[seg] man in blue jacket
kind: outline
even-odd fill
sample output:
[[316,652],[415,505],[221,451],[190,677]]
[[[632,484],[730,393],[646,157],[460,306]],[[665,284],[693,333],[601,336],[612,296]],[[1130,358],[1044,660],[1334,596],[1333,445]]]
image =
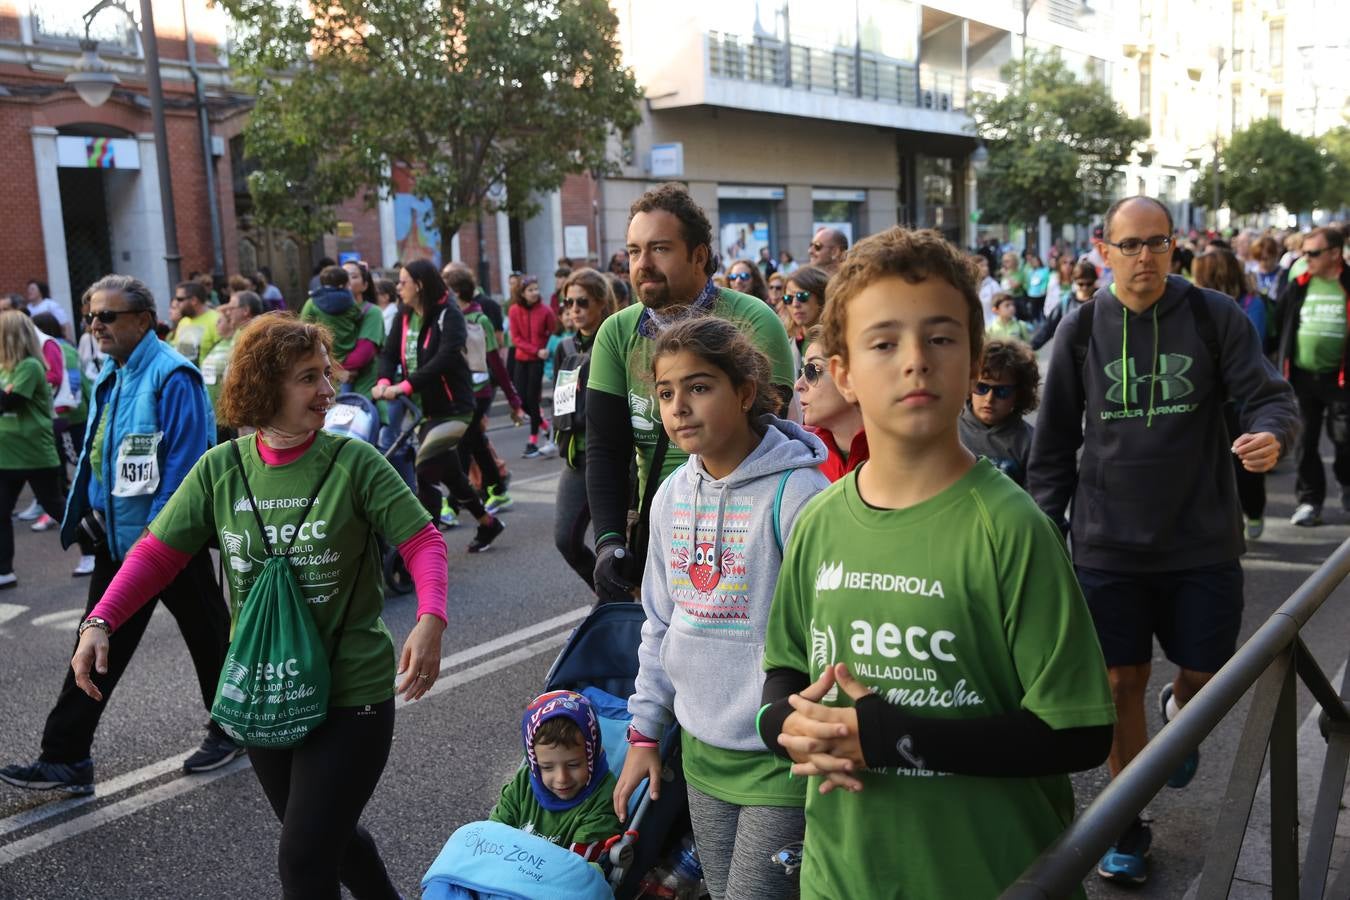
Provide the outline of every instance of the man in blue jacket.
[[[1243,608],[1243,527],[1231,457],[1235,455],[1249,472],[1269,471],[1300,430],[1293,391],[1265,358],[1255,328],[1232,298],[1169,275],[1174,227],[1167,207],[1150,197],[1133,197],[1115,203],[1107,213],[1100,250],[1114,273],[1114,283],[1068,313],[1058,331],[1045,383],[1028,466],[1028,491],[1051,519],[1061,522],[1069,503],[1073,561],[1101,643],[1118,715],[1108,766],[1113,777],[1142,750],[1148,739],[1145,699],[1155,636],[1178,673],[1157,698],[1163,722],[1170,720],[1234,653]],[[1147,878],[1148,826],[1136,819],[1099,863],[1098,874],[1110,880],[1139,884]],[[1238,401],[1243,434],[1229,436],[1222,411],[1226,400]],[[1182,788],[1194,775],[1197,753],[1168,782]]]
[[[86,445],[80,457],[62,526],[62,544],[68,548],[82,531],[95,542],[95,565],[88,591],[86,616],[103,595],[132,546],[214,439],[214,417],[199,371],[179,353],[157,339],[155,304],[149,289],[137,279],[110,274],[89,288],[90,312],[85,322],[106,359],[95,386]],[[38,761],[0,768],[0,780],[24,788],[82,794],[93,793],[92,741],[106,703],[132,657],[156,606],[154,599],[112,634],[106,674],[94,676],[105,702],[94,701],[76,687],[69,665],[58,700],[47,717]],[[176,620],[192,657],[205,708],[210,709],[227,646],[229,618],[207,549],[199,552],[159,597]],[[202,772],[222,766],[243,752],[212,722],[201,747],[183,762],[186,772]],[[108,626],[100,620],[87,618],[80,628]]]

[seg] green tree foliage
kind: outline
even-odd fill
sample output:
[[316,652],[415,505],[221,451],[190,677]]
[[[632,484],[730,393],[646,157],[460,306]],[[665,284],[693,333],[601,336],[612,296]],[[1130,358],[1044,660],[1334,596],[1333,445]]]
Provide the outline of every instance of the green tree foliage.
[[431,201],[428,225],[439,230],[442,258],[449,258],[450,241],[461,225],[485,211],[502,210],[520,217],[537,212],[530,196],[558,188],[568,173],[608,171],[605,149],[610,134],[637,125],[640,89],[622,62],[616,38],[617,19],[606,0],[325,0],[320,4],[291,0],[219,0],[234,22],[231,65],[257,99],[245,136],[246,153],[258,168],[250,176],[250,188],[260,220],[313,237],[335,228],[337,203],[362,193],[370,204],[391,185],[391,163],[410,164],[414,195]]
[[[1314,141],[1285,130],[1275,119],[1263,119],[1233,134],[1228,146],[1221,149],[1219,156],[1220,198],[1237,215],[1259,214],[1278,206],[1295,213],[1310,211],[1319,201],[1323,193],[1326,164]],[[1205,169],[1192,189],[1192,195],[1198,203],[1212,203],[1214,173],[1212,164]]]
[[1100,81],[1079,79],[1057,54],[1030,54],[1025,65],[1014,61],[1004,66],[1002,76],[1010,88],[1002,98],[987,94],[977,96],[971,110],[979,136],[987,143],[989,162],[980,179],[980,201],[983,219],[1032,226],[1045,214],[1053,224],[1080,221],[1090,213],[1104,211],[1114,193],[1113,183],[1120,168],[1127,162],[1136,145],[1150,134],[1146,123],[1127,117]]
[[1322,193],[1319,199],[1319,206],[1334,211],[1350,206],[1350,126],[1342,125],[1322,135],[1319,141],[1319,151],[1322,157]]

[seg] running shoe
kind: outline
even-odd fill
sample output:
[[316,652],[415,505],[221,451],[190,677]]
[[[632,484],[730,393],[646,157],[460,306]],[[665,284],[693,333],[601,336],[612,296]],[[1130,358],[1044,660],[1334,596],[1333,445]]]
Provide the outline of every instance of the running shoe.
[[526,446],[522,454],[522,458],[527,459],[537,459],[541,457],[540,447],[534,443],[529,443]]
[[459,526],[458,516],[459,512],[456,508],[450,505],[447,499],[443,499],[440,517],[440,522],[443,530],[448,530]]
[[17,586],[17,576],[12,572],[10,573],[0,574],[0,590],[10,589]]
[[505,530],[505,526],[501,519],[494,516],[493,521],[487,525],[479,525],[474,539],[468,546],[468,553],[480,553],[489,549],[493,542]]
[[[1170,788],[1179,789],[1186,787],[1194,777],[1198,768],[1199,753],[1198,748],[1190,753],[1168,779],[1167,784]],[[1173,695],[1173,683],[1167,683],[1160,691],[1158,697],[1159,711],[1165,725],[1169,720],[1167,706]]]
[[494,487],[489,487],[488,492],[488,496],[485,505],[486,510],[494,516],[509,509],[513,506],[514,501],[505,490]]
[[42,532],[56,528],[58,523],[50,516],[44,513],[30,526],[31,531],[36,532]]
[[1321,507],[1308,503],[1301,503],[1292,514],[1290,521],[1294,526],[1309,527],[1320,526],[1322,522],[1322,514]]
[[1119,839],[1104,855],[1099,862],[1097,872],[1101,878],[1117,883],[1139,885],[1144,883],[1148,876],[1148,857],[1151,845],[1151,829],[1137,818]]
[[1263,535],[1264,525],[1263,519],[1259,518],[1250,518],[1246,520],[1246,531],[1247,539],[1252,540],[1257,540]]
[[17,514],[17,518],[22,521],[31,521],[37,519],[42,513],[41,507],[35,499],[30,505],[21,512]]
[[88,758],[72,764],[55,763],[38,760],[28,765],[11,765],[0,768],[0,780],[17,787],[33,790],[58,790],[75,795],[88,795],[94,792],[93,776],[94,770],[92,759]]
[[95,557],[91,555],[82,555],[78,564],[72,572],[73,577],[89,576],[93,572],[95,565]]
[[559,454],[559,450],[556,444],[551,440],[546,438],[539,446],[539,456],[543,458],[556,458]]
[[208,733],[199,748],[186,758],[182,768],[186,773],[201,773],[220,768],[244,753],[244,749],[227,736],[208,729]]

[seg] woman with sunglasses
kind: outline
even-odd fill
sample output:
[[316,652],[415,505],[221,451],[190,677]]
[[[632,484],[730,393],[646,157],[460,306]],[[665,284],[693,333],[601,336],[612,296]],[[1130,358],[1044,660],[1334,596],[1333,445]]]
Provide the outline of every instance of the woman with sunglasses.
[[560,342],[553,359],[555,378],[553,418],[557,446],[564,465],[559,477],[555,507],[555,545],[565,560],[592,590],[596,556],[586,542],[586,534],[591,522],[586,485],[585,438],[585,394],[590,355],[595,336],[604,320],[617,311],[618,305],[607,278],[593,269],[583,268],[572,273],[562,285],[561,303],[564,314],[570,313],[575,333]]
[[[822,326],[814,325],[806,331],[802,363],[794,386],[805,427],[820,438],[827,450],[827,460],[817,468],[832,482],[837,481],[868,458],[869,452],[860,409],[857,404],[848,402],[837,389],[829,372],[828,361],[829,357],[822,340]],[[796,274],[814,267],[801,267]]]
[[781,317],[784,313],[783,306],[783,299],[786,276],[780,271],[775,272],[766,279],[766,283],[769,303]]
[[785,324],[797,358],[795,362],[800,364],[806,345],[806,332],[819,323],[825,302],[825,290],[830,276],[823,270],[814,266],[805,266],[797,269],[786,281],[783,301]]
[[1073,266],[1071,278],[1071,293],[1066,293],[1061,302],[1049,310],[1044,321],[1032,337],[1030,343],[1032,350],[1038,350],[1052,339],[1059,326],[1069,311],[1092,298],[1097,289],[1097,270],[1091,262],[1085,259]]
[[763,275],[755,264],[748,260],[735,260],[727,270],[728,286],[731,290],[750,295],[768,303],[769,299],[767,284]]
[[1023,416],[1037,407],[1041,373],[1034,353],[1023,341],[994,339],[986,343],[981,355],[978,377],[958,422],[962,444],[977,456],[984,457],[1024,488],[1033,430]]

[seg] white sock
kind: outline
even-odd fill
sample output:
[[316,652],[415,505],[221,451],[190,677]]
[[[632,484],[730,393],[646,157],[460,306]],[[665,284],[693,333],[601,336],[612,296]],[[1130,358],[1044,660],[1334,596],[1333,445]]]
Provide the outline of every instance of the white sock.
[[1169,722],[1175,718],[1179,714],[1180,708],[1176,703],[1175,694],[1169,696],[1166,706],[1166,717]]

